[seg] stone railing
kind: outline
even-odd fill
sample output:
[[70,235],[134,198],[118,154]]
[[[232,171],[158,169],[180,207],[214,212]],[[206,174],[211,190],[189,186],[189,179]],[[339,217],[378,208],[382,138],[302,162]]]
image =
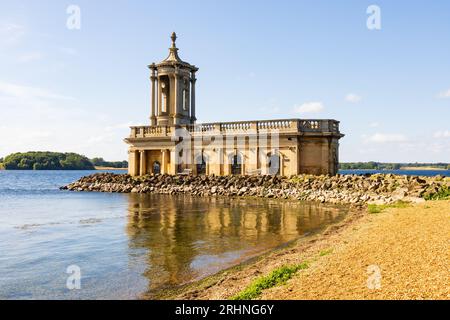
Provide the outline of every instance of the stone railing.
[[130,138],[141,138],[152,137],[169,136],[173,134],[177,128],[185,129],[193,135],[206,134],[216,134],[247,133],[268,132],[277,130],[280,133],[295,133],[299,132],[310,133],[318,132],[325,133],[339,133],[339,122],[335,120],[313,120],[291,119],[282,119],[278,120],[248,121],[229,122],[209,123],[179,126],[143,126],[131,127],[131,131]]

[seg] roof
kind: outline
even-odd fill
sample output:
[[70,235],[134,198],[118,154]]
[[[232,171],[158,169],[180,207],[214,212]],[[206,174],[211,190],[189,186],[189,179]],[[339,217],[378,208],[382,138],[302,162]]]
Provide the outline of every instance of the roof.
[[172,45],[169,49],[169,54],[167,58],[166,58],[162,61],[156,64],[153,64],[149,67],[153,67],[153,68],[161,66],[167,66],[179,65],[187,68],[193,70],[191,71],[196,71],[199,69],[196,67],[186,62],[185,62],[179,57],[178,52],[179,49],[176,46],[176,42],[177,36],[175,32],[173,32],[171,36],[172,44]]

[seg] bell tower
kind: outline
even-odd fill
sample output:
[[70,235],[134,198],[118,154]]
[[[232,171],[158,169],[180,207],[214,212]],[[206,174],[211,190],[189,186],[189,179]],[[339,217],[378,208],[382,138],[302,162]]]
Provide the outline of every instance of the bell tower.
[[171,36],[172,44],[170,48],[168,57],[159,63],[153,63],[148,66],[151,71],[151,86],[152,90],[151,101],[151,113],[150,118],[152,126],[181,125],[194,124],[196,120],[195,107],[195,88],[197,67],[181,60],[178,54],[178,49],[176,46],[176,41],[177,37],[174,31]]

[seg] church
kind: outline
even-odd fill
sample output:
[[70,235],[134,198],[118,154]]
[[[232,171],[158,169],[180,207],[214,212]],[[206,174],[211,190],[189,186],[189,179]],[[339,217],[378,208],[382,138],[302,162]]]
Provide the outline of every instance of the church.
[[130,135],[124,140],[129,146],[129,174],[136,177],[149,174],[238,175],[282,175],[287,176],[299,174],[335,175],[338,169],[339,139],[345,136],[339,132],[339,121],[327,119],[285,119],[204,123],[200,124],[196,123],[196,74],[199,68],[180,59],[176,45],[177,34],[172,33],[168,57],[159,63],[153,63],[148,66],[151,72],[151,103],[150,126],[132,126]]

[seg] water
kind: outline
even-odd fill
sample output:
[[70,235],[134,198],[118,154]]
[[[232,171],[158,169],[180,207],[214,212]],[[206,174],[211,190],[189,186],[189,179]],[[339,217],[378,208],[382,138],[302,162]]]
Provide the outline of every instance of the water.
[[[257,199],[201,198],[179,196],[91,193],[61,191],[57,188],[93,172],[85,171],[0,171],[0,299],[136,299],[147,293],[192,281],[239,263],[249,258],[294,240],[343,217],[346,208],[288,201]],[[69,266],[78,266],[81,271],[81,290],[69,290],[66,285],[69,275],[66,271]]]
[[438,175],[445,176],[450,176],[450,170],[339,170],[340,175],[341,174],[354,174],[358,175],[367,174],[374,174],[379,173],[386,174],[405,175],[412,176],[410,175],[421,176],[434,176]]

